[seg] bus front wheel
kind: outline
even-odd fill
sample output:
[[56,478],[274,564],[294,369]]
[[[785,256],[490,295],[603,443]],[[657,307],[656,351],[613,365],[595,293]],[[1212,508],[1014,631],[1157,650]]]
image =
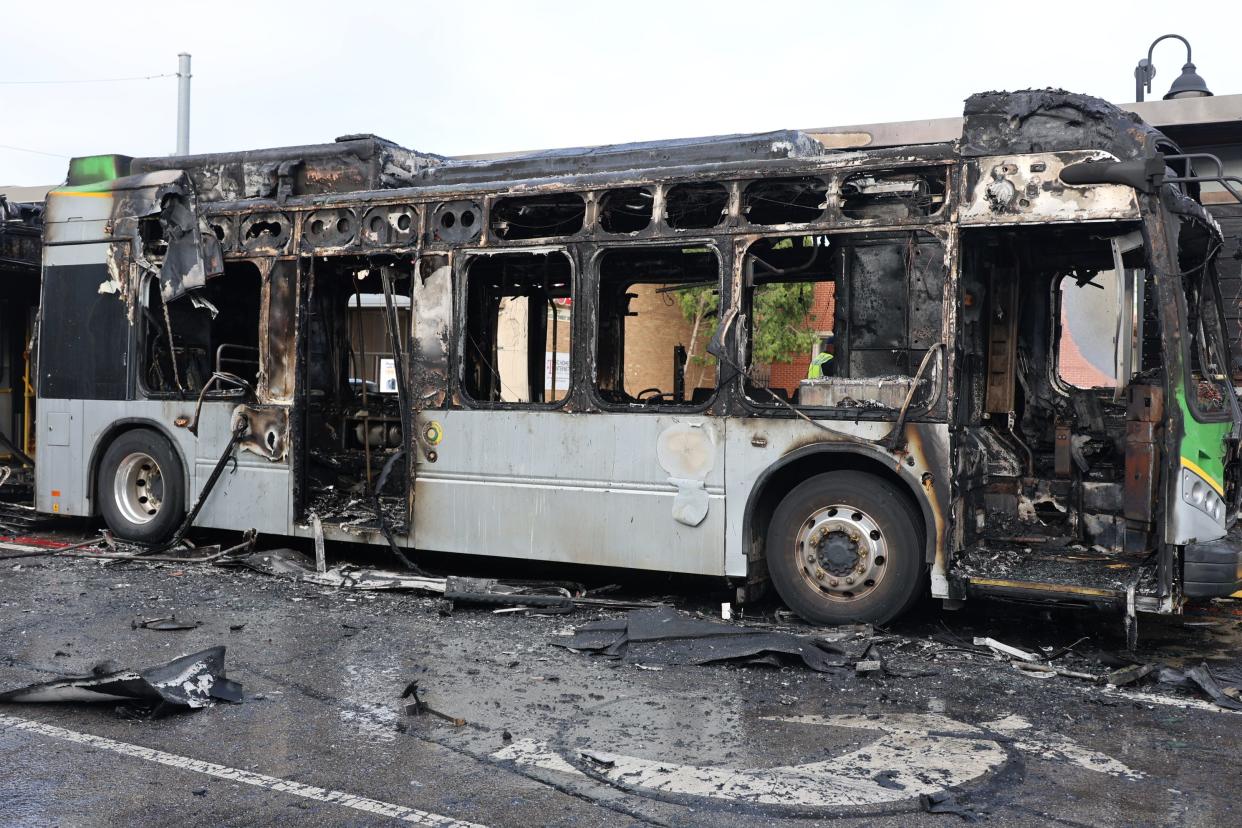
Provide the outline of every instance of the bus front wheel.
[[788,607],[810,623],[837,624],[860,622],[880,624],[890,621],[914,603],[924,570],[918,517],[912,505],[893,484],[873,475],[852,470],[819,474],[794,487],[777,506],[767,532],[766,554],[772,583]]
[[177,452],[162,435],[148,429],[136,429],[122,434],[113,441],[102,458],[97,478],[97,495],[103,517],[110,530],[119,538],[146,543],[162,543],[173,536],[185,515],[185,488],[183,467]]

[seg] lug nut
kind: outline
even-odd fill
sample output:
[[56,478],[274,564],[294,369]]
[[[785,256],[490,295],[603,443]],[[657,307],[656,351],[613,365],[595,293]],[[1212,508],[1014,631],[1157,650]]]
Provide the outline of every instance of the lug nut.
[[846,583],[847,585],[851,585],[854,583],[855,579],[851,576],[846,578]]
[[839,583],[837,579],[834,578],[829,580],[829,585],[833,587],[837,587]]

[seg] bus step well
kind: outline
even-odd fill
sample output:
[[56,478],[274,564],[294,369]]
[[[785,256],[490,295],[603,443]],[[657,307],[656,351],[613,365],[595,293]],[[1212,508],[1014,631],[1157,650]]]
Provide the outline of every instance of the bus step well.
[[955,566],[956,575],[968,595],[1054,603],[1103,609],[1125,609],[1128,591],[1134,586],[1139,592],[1155,591],[1156,565],[1148,561],[1111,554],[1102,554],[1082,546],[1050,547],[1044,545],[1012,543],[975,548],[961,554]]

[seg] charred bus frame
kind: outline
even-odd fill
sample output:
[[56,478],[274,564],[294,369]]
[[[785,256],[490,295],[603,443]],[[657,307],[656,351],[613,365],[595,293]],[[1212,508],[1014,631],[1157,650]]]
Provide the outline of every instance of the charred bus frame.
[[[954,602],[973,593],[1172,613],[1187,595],[1228,594],[1242,582],[1242,557],[1223,537],[1237,510],[1238,405],[1231,392],[1214,272],[1220,230],[1194,199],[1199,178],[1161,133],[1103,102],[1064,92],[975,95],[959,142],[868,152],[830,152],[800,132],[572,150],[469,163],[416,153],[364,136],[329,146],[168,159],[85,158],[68,186],[49,195],[39,362],[39,509],[58,514],[102,514],[118,533],[155,542],[173,532],[227,447],[240,445],[234,469],[203,502],[199,525],[307,535],[314,514],[330,536],[424,549],[725,576],[748,598],[770,580],[791,607],[813,621],[889,620],[924,592]],[[637,292],[714,288],[713,379],[687,393],[684,356],[672,353],[669,387],[628,387],[625,332]],[[752,360],[759,290],[810,284],[832,292],[836,372],[788,391],[770,383]],[[1076,386],[1064,372],[1069,305],[1105,287],[1111,298],[1074,313],[1104,315],[1113,359],[1103,379]],[[348,310],[375,296],[395,373],[396,395],[372,392]],[[542,362],[567,334],[570,387],[544,378]],[[497,365],[509,327],[526,343],[508,383]],[[67,321],[90,306],[79,331]]]

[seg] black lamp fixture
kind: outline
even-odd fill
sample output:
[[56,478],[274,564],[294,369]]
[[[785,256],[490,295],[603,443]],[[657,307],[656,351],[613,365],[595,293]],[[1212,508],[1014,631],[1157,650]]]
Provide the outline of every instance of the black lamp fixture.
[[1136,101],[1140,102],[1144,101],[1144,92],[1150,92],[1152,80],[1156,73],[1151,60],[1155,46],[1165,39],[1174,38],[1179,40],[1186,46],[1187,58],[1181,73],[1170,88],[1164,99],[1199,97],[1205,97],[1213,94],[1207,87],[1205,82],[1197,73],[1191,58],[1191,46],[1185,38],[1176,34],[1165,34],[1153,41],[1149,49],[1147,57],[1139,61],[1134,71],[1136,83]]

